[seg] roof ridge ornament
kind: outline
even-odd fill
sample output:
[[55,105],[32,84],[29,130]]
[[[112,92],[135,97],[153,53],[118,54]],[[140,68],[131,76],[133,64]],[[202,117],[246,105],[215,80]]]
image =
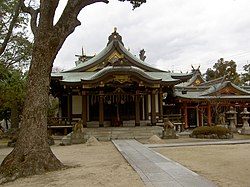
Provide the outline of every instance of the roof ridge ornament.
[[108,41],[107,46],[113,41],[117,41],[120,42],[124,47],[124,45],[122,41],[122,35],[121,37],[117,31],[117,27],[114,27],[114,32],[108,37]]
[[139,53],[139,56],[140,60],[145,61],[146,57],[145,54],[145,50],[143,49],[141,49]]

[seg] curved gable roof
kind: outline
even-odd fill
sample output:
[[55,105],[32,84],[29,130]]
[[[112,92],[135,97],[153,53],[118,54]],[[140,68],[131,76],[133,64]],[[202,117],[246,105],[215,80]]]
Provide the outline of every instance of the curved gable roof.
[[249,100],[250,98],[250,92],[239,87],[229,81],[225,81],[220,83],[212,85],[211,84],[208,88],[202,87],[187,87],[185,88],[187,92],[188,93],[183,94],[181,89],[177,90],[176,91],[176,95],[181,98],[186,99],[198,99],[196,100],[203,99],[207,100],[210,99],[231,99],[235,100],[236,99],[238,100],[245,99]]
[[135,79],[140,80],[144,80],[149,83],[155,83],[159,81],[161,85],[165,86],[174,85],[186,81],[191,78],[192,74],[182,74],[172,73],[162,70],[156,68],[152,65],[146,63],[135,56],[126,49],[123,44],[121,36],[115,31],[109,36],[109,40],[107,46],[97,55],[85,61],[78,61],[81,63],[77,63],[77,66],[68,70],[58,73],[52,73],[53,80],[59,80],[63,84],[80,84],[87,81],[94,82],[101,77],[106,79],[106,75],[110,75],[109,73],[126,75],[126,73],[132,75]]
[[[109,38],[109,40],[108,44],[99,54],[88,60],[84,62],[78,63],[79,64],[75,67],[65,71],[63,72],[79,72],[88,71],[92,68],[99,65],[103,67],[103,62],[105,63],[108,59],[109,56],[116,51],[118,52],[121,57],[127,60],[131,63],[132,66],[138,67],[146,71],[150,71],[155,72],[155,71],[160,72],[164,72],[166,71],[162,70],[156,68],[151,65],[146,63],[135,56],[126,49],[123,44],[121,40],[121,36],[115,31]],[[114,37],[113,35],[117,36],[118,37]]]
[[205,96],[217,95],[216,96],[219,94],[222,95],[249,95],[250,93],[243,89],[237,86],[229,81],[225,81],[225,82],[217,84],[213,86],[209,89],[205,91],[205,92],[200,95]]

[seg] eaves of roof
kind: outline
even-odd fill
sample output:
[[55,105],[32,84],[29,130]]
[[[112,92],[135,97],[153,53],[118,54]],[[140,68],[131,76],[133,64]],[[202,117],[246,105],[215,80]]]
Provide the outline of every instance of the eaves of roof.
[[98,79],[104,76],[104,75],[113,74],[130,74],[132,73],[142,77],[146,80],[151,81],[160,81],[162,85],[172,85],[180,83],[182,80],[173,78],[172,73],[166,72],[150,72],[144,71],[137,67],[129,66],[109,66],[97,72],[70,72],[52,73],[52,78],[55,77],[59,80],[61,80],[61,83],[79,83],[82,81],[86,82],[87,81],[92,81],[96,79]]
[[244,99],[245,100],[249,100],[250,102],[250,95],[221,95],[203,96],[202,97],[201,92],[188,92],[185,94],[184,94],[180,91],[176,92],[175,91],[175,95],[180,98],[186,99],[199,100],[204,100],[219,99],[224,100],[222,99],[233,100],[240,100]]
[[143,79],[147,81],[158,82],[159,82],[163,79],[156,78],[147,74],[147,73],[136,67],[130,66],[108,66],[92,75],[92,76],[85,79],[80,79],[85,82],[89,82],[97,80],[99,80],[103,79],[103,77],[110,75],[116,75],[114,74],[121,75],[131,75],[129,74],[135,75],[142,78]]

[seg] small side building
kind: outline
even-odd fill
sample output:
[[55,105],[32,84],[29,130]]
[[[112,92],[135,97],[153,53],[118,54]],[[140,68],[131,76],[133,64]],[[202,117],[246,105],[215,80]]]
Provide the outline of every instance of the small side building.
[[221,124],[223,120],[227,120],[226,112],[230,109],[231,105],[237,112],[236,120],[238,120],[238,124],[242,124],[241,119],[240,112],[242,112],[244,108],[248,108],[248,112],[250,109],[250,92],[236,85],[229,81],[227,81],[223,78],[219,78],[211,81],[205,81],[199,71],[195,69],[193,76],[190,80],[185,83],[178,84],[175,88],[176,102],[181,108],[184,118],[185,124],[185,128],[194,128],[198,126],[209,126],[215,124]]

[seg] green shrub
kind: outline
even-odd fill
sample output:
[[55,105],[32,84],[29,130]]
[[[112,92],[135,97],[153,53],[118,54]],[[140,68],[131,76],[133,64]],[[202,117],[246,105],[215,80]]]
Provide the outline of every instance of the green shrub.
[[230,132],[230,130],[224,127],[216,126],[210,126],[212,127],[205,126],[201,126],[203,127],[198,127],[194,129],[193,130],[192,135],[208,135],[215,134],[219,136],[229,134]]

